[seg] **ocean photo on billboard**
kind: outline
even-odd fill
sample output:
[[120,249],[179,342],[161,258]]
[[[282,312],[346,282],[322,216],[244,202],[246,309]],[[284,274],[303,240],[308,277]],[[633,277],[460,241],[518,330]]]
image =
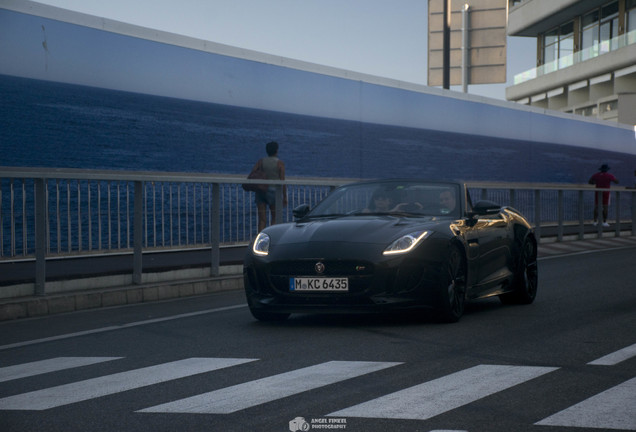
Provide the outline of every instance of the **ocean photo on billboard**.
[[0,134],[1,166],[126,170],[211,173],[246,174],[258,158],[265,156],[265,143],[274,140],[280,143],[280,158],[285,161],[288,177],[377,178],[401,177],[447,180],[560,183],[584,184],[602,163],[608,163],[617,177],[629,181],[636,166],[636,156],[625,154],[598,149],[508,139],[292,114],[44,81],[0,75]]

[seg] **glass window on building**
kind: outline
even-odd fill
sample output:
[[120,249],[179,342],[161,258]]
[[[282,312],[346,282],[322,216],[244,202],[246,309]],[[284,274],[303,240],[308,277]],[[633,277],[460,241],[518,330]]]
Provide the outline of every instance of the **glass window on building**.
[[618,36],[618,2],[615,1],[601,8],[600,38],[600,54],[606,53],[618,47],[611,46],[611,41]]
[[600,104],[600,112],[603,113],[607,113],[618,110],[618,100],[613,100],[611,101],[605,102]]
[[569,22],[544,34],[544,40],[543,63],[547,68],[546,72],[569,66],[573,63],[572,56],[574,48],[574,22]]
[[582,115],[588,117],[597,117],[598,115],[598,109],[597,105],[587,106],[589,107],[580,108],[575,110],[575,114]]
[[559,56],[560,62],[559,67],[561,68],[569,66],[573,64],[574,42],[574,22],[569,22],[560,27],[559,48]]
[[627,23],[626,27],[628,32],[636,31],[636,0],[626,0],[626,7]]
[[581,47],[583,60],[589,59],[617,48],[617,46],[612,46],[612,40],[618,37],[618,20],[619,6],[618,1],[612,1],[597,9],[591,11],[582,17]]
[[583,60],[589,59],[598,55],[599,33],[599,21],[600,15],[598,10],[595,10],[583,16],[582,21],[582,39],[581,43],[582,55]]
[[546,33],[544,37],[544,54],[543,63],[546,65],[556,61],[558,58],[558,34],[559,28],[553,30]]

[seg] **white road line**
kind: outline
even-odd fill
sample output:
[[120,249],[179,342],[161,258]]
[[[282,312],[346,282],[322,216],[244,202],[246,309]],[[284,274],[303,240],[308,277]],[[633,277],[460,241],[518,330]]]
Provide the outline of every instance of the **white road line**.
[[636,377],[621,384],[551,416],[535,424],[537,425],[591,428],[625,430],[636,430]]
[[581,250],[585,247],[580,245],[574,244],[562,243],[558,243],[554,242],[556,243],[551,243],[541,246],[547,249],[557,250],[574,251]]
[[539,367],[480,365],[435,380],[418,385],[342,410],[329,414],[329,416],[425,420],[535,378],[558,369],[553,367]]
[[123,357],[60,357],[50,359],[26,363],[18,365],[0,368],[0,382],[2,382],[29,377],[42,374],[94,364],[119,359]]
[[600,358],[588,363],[588,365],[596,365],[613,366],[621,362],[629,359],[636,356],[636,344],[632,345]]
[[636,239],[635,239],[632,237],[616,237],[612,240],[616,242],[616,243],[620,243],[628,245],[636,245]]
[[224,414],[231,413],[282,398],[366,374],[402,364],[391,362],[336,361],[333,361],[241,384],[180,400],[152,407],[139,411],[149,413],[191,413]]
[[595,249],[583,250],[575,252],[561,252],[554,254],[548,254],[538,258],[539,261],[544,261],[558,259],[566,257],[579,256],[579,255],[596,254],[607,252],[629,249],[633,248],[633,246],[622,246],[618,247],[608,248]]
[[101,377],[4,398],[0,400],[0,410],[44,410],[104,396],[202,373],[208,372],[257,360],[254,359],[211,358],[192,358]]
[[111,326],[90,330],[50,337],[0,346],[0,351],[15,348],[43,343],[48,342],[83,336],[99,333],[118,330],[145,325],[185,318],[195,317],[196,316],[246,307],[246,304],[223,307],[195,312],[153,319],[129,323],[115,326]]

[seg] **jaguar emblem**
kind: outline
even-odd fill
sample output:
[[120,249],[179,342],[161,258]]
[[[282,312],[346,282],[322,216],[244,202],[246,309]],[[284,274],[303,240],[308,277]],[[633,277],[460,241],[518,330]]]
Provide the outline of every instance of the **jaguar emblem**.
[[325,267],[324,263],[320,262],[319,262],[315,264],[315,269],[316,273],[320,274],[324,273],[325,269]]

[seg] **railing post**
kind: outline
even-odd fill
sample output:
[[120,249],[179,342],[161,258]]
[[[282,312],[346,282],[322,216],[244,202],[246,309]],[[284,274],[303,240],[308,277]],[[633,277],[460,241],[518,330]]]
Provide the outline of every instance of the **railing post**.
[[596,200],[597,226],[597,237],[602,239],[603,235],[603,221],[604,223],[603,214],[603,192],[599,190],[596,194],[597,202]]
[[46,187],[46,180],[38,177],[35,181],[35,253],[36,260],[35,289],[35,295],[42,296],[46,294],[46,236],[46,216],[47,212]]
[[563,190],[560,189],[558,192],[558,213],[557,220],[558,218],[557,235],[557,241],[560,242],[563,240],[564,228],[564,219],[563,215],[564,213]]
[[516,208],[516,190],[514,189],[510,189],[509,193],[510,201],[510,207]]
[[275,206],[275,214],[277,225],[284,222],[282,217],[283,215],[283,185],[279,184],[276,185]]
[[138,285],[142,283],[142,264],[143,234],[143,195],[144,181],[135,181],[134,188],[134,204],[133,227],[133,247],[134,251],[133,266],[133,284]]
[[616,216],[615,235],[616,237],[620,237],[621,227],[621,217],[620,192],[616,190],[615,195],[616,207],[615,205]]
[[636,236],[636,192],[632,192],[631,195],[631,210],[632,208],[631,215],[632,235],[632,236]]
[[215,277],[219,276],[220,272],[220,206],[221,208],[220,199],[220,187],[219,183],[213,183],[212,188],[212,200],[210,238],[211,246],[210,265],[211,263],[210,276]]
[[541,239],[541,203],[540,198],[541,194],[540,190],[536,189],[534,194],[535,208],[535,232],[538,243]]
[[584,223],[584,206],[583,202],[584,198],[584,192],[581,190],[579,190],[578,195],[578,206],[579,226],[578,239],[583,241],[585,232]]

